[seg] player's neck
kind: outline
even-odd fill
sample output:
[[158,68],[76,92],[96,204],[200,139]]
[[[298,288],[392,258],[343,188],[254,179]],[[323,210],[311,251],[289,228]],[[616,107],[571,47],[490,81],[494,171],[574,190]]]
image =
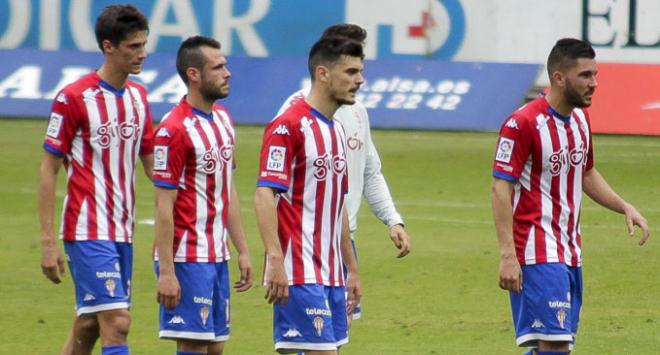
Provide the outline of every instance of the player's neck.
[[567,103],[563,98],[561,94],[552,90],[544,97],[552,109],[558,113],[563,116],[570,116],[571,112],[573,111],[574,107]]
[[128,73],[124,73],[118,70],[114,70],[110,64],[106,61],[97,71],[97,73],[102,80],[110,85],[116,89],[122,89],[125,85],[128,77]]
[[198,110],[208,114],[212,112],[212,108],[214,103],[215,102],[207,100],[197,91],[193,90],[189,90],[186,96],[186,101],[193,107]]
[[339,107],[339,104],[328,96],[312,87],[309,94],[306,98],[307,103],[322,114],[328,119],[332,119],[335,113]]

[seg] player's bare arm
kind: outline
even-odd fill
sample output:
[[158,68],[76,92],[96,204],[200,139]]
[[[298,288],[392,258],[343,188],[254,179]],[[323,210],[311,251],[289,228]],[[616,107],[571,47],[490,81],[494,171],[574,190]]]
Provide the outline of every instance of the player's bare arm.
[[155,220],[155,246],[158,253],[159,273],[157,292],[157,299],[159,303],[170,309],[176,307],[180,301],[181,291],[179,283],[175,273],[173,258],[173,241],[174,233],[173,210],[178,190],[156,187],[155,196],[156,201]]
[[513,191],[513,184],[502,179],[494,178],[492,186],[492,204],[493,216],[496,228],[500,252],[499,283],[499,287],[505,290],[516,292],[520,292],[522,288],[522,273],[520,265],[517,259],[513,238],[513,216],[511,198]]
[[282,250],[279,241],[277,229],[278,229],[277,213],[275,201],[275,190],[268,187],[257,187],[255,194],[255,209],[258,227],[266,253],[266,261],[265,275],[267,282],[267,289],[265,297],[269,303],[284,304],[287,302],[289,293],[288,286],[288,278],[285,271]]
[[42,255],[41,256],[41,266],[43,274],[51,281],[57,284],[61,282],[61,276],[65,271],[64,260],[61,252],[57,245],[56,239],[54,235],[54,214],[55,196],[57,181],[57,176],[64,159],[44,150],[39,173],[39,182],[38,201],[40,218]]
[[145,175],[151,180],[153,179],[153,162],[154,162],[153,158],[153,154],[146,154],[148,155],[144,155],[140,156],[140,157],[143,167]]
[[342,258],[347,270],[346,290],[347,294],[347,314],[351,316],[356,306],[360,303],[361,293],[360,275],[359,276],[357,259],[350,240],[349,221],[346,209],[345,207],[343,210],[342,222],[341,245]]
[[251,288],[253,281],[253,270],[249,251],[240,213],[240,204],[237,191],[234,184],[232,183],[228,214],[228,231],[233,244],[238,253],[238,265],[240,273],[240,279],[234,283],[234,289],[238,292],[244,292]]
[[631,237],[634,235],[634,226],[638,226],[642,231],[642,236],[639,241],[640,246],[645,244],[649,237],[650,233],[646,219],[637,211],[635,207],[624,200],[612,189],[595,167],[585,172],[583,186],[584,192],[593,200],[599,204],[611,210],[625,215],[628,232]]

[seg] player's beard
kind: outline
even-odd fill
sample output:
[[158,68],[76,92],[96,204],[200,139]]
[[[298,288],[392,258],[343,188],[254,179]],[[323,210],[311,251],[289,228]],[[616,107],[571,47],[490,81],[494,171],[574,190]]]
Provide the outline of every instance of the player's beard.
[[567,103],[573,107],[583,108],[591,106],[591,102],[587,102],[585,98],[586,94],[593,94],[593,90],[584,94],[580,94],[573,85],[570,80],[566,80],[566,85],[564,93],[564,99]]
[[207,100],[213,102],[217,100],[225,98],[229,95],[229,91],[228,86],[226,91],[223,91],[223,87],[214,85],[208,81],[204,80],[204,78],[202,75],[202,84],[200,88],[200,94]]

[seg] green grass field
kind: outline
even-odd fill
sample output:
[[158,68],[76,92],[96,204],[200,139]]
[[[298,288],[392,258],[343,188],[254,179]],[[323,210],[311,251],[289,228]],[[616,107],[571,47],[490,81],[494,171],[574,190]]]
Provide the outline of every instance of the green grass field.
[[[354,323],[350,342],[341,354],[521,354],[515,346],[507,294],[497,288],[498,262],[497,244],[490,212],[490,169],[496,137],[494,133],[374,131],[374,140],[379,149],[387,179],[414,243],[411,255],[398,260],[384,228],[363,205],[358,238],[363,286],[364,318]],[[57,354],[69,330],[73,312],[73,288],[68,275],[60,286],[49,283],[41,273],[36,192],[38,166],[42,153],[41,144],[46,121],[0,120],[0,339],[0,354]],[[642,248],[627,237],[623,217],[586,201],[583,211],[585,298],[576,354],[660,354],[660,249],[657,234]],[[660,137],[595,136],[596,165],[616,190],[640,209],[656,232],[660,217]],[[133,354],[174,353],[174,343],[157,339],[157,306],[150,248],[153,238],[153,226],[139,224],[136,231],[133,288],[133,320],[129,341]],[[232,334],[225,354],[268,354],[273,353],[271,308],[263,299],[264,287],[256,286],[245,294],[232,294]],[[238,130],[236,179],[255,270],[260,279],[263,249],[256,227],[252,203],[262,128],[241,126]],[[152,218],[154,192],[143,175],[139,176],[137,210],[139,220]],[[64,191],[64,173],[60,174],[58,213]]]

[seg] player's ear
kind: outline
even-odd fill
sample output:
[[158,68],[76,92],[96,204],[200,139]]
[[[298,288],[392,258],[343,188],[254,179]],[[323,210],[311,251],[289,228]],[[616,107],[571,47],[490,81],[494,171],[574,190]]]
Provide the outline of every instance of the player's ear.
[[329,81],[329,69],[326,67],[322,65],[318,65],[315,70],[316,78],[317,81],[320,81],[326,83]]
[[105,39],[107,40],[103,40],[101,44],[102,44],[103,53],[111,53],[114,49],[115,48],[113,43],[109,40]]
[[565,75],[561,71],[557,70],[553,72],[551,78],[553,83],[559,87],[564,87],[565,85],[565,79],[566,79]]
[[186,70],[186,74],[188,78],[188,82],[197,82],[201,81],[201,75],[200,71],[196,68],[192,67],[188,67]]

